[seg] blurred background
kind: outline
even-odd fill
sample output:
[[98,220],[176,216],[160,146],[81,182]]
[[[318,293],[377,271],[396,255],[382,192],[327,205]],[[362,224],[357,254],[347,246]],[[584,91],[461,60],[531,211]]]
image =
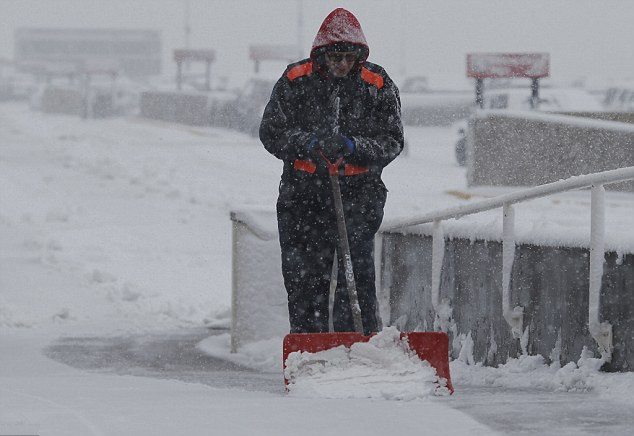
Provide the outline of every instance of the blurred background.
[[[193,124],[211,124],[238,129],[254,134],[264,105],[274,83],[287,64],[307,56],[314,36],[326,15],[336,7],[346,7],[359,18],[370,46],[370,61],[383,65],[402,91],[404,123],[419,125],[447,125],[465,119],[474,101],[474,80],[466,77],[466,55],[470,53],[547,53],[550,61],[550,75],[541,82],[543,99],[548,99],[548,88],[565,88],[554,108],[561,110],[596,110],[598,104],[611,110],[634,111],[634,50],[633,3],[627,0],[574,0],[521,2],[502,0],[397,1],[359,0],[325,1],[289,0],[0,0],[0,99],[29,99],[34,108],[92,117],[140,113],[148,117]],[[485,89],[526,88],[526,80],[488,80]],[[492,102],[499,109],[502,102],[513,108],[513,92]],[[517,105],[522,106],[524,98],[521,90]],[[557,98],[551,93],[549,105]]]
[[328,1],[284,0],[29,0],[0,0],[0,8],[3,24],[0,28],[0,57],[13,58],[15,46],[14,30],[22,27],[138,29],[155,29],[161,32],[164,72],[175,71],[170,61],[172,49],[185,47],[211,49],[217,52],[216,72],[224,74],[249,69],[248,48],[250,44],[299,45],[302,55],[307,54],[318,27],[327,14],[336,7],[346,7],[359,18],[371,48],[370,60],[385,66],[391,74],[428,74],[437,73],[459,75],[464,72],[464,57],[467,52],[488,51],[546,51],[552,55],[552,75],[563,80],[594,79],[616,80],[633,75],[634,53],[631,48],[634,32],[631,22],[634,4],[627,0],[608,0],[600,2],[589,0],[536,0],[529,2],[498,0],[406,0],[402,1],[354,0]]

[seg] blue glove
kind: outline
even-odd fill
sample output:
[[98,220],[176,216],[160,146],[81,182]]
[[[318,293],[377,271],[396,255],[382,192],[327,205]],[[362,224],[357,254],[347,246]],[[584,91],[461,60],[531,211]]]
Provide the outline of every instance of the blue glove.
[[314,152],[316,148],[315,146],[318,144],[319,140],[317,136],[313,135],[309,141],[305,145],[305,149],[308,155],[310,155]]
[[337,140],[344,143],[346,148],[344,151],[344,156],[348,156],[354,153],[356,149],[356,145],[353,138],[345,137],[347,136],[338,135]]

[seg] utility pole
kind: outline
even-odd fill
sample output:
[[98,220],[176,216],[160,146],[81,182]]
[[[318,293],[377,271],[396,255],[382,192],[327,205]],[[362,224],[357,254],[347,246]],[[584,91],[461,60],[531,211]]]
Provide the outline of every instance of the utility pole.
[[[184,19],[185,47],[186,51],[190,49],[191,25],[191,5],[190,0],[185,0],[185,15]],[[184,68],[187,73],[191,72],[190,71],[190,63],[187,59],[184,64]],[[179,79],[179,91],[180,89],[180,80],[182,80],[182,74],[181,66],[179,63],[179,75],[181,79]]]
[[190,46],[191,24],[190,26],[191,13],[190,0],[185,0],[185,18],[184,16],[185,21],[184,25],[185,41],[185,49],[189,49],[191,47]]
[[302,58],[304,56],[303,51],[303,0],[297,0],[297,42],[298,58]]
[[400,73],[404,79],[406,75],[406,52],[407,54],[406,46],[407,42],[406,37],[406,32],[407,28],[406,23],[407,19],[406,6],[406,0],[400,0],[400,23],[399,36],[400,42],[399,46],[400,66]]

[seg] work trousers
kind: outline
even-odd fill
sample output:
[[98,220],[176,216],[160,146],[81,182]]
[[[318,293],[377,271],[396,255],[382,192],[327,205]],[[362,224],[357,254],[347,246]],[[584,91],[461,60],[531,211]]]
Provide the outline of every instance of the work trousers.
[[[282,256],[282,270],[288,297],[288,307],[291,333],[329,332],[329,292],[335,249],[338,254],[338,276],[333,308],[333,324],[335,332],[353,332],[354,327],[341,255],[338,249],[338,233],[330,186],[316,195],[305,196],[285,193],[282,185],[277,205],[278,223]],[[345,216],[354,275],[365,335],[378,330],[374,253],[374,238],[382,220],[386,194],[384,187],[381,182],[381,188],[360,193],[343,191]]]

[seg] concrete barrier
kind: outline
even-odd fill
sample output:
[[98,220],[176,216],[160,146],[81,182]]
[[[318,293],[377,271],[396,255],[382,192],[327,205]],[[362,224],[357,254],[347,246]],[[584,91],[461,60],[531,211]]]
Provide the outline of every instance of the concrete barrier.
[[[247,344],[274,338],[280,338],[290,332],[287,295],[282,274],[281,259],[276,213],[273,208],[246,206],[234,209],[231,213],[232,227],[232,308],[231,331],[231,348],[234,353]],[[331,314],[336,281],[331,284],[329,309]],[[380,310],[386,310],[388,302],[380,299],[379,304]],[[375,253],[380,252],[380,244],[375,247]],[[379,259],[377,255],[377,278],[379,270]],[[330,327],[332,332],[332,317],[330,317]]]
[[[532,355],[539,354],[548,359],[565,363],[578,360],[584,346],[595,351],[596,345],[588,329],[589,249],[580,247],[554,247],[522,243],[516,247],[511,280],[511,302],[524,308],[525,337],[522,341],[513,338],[502,313],[502,243],[495,240],[470,239],[454,237],[446,240],[441,275],[440,295],[444,310],[452,310],[449,329],[454,345],[452,356],[457,359],[460,351],[460,343],[469,335],[473,341],[473,356],[475,361],[490,365],[505,363],[508,357],[518,357],[523,341],[527,352]],[[433,330],[435,315],[431,305],[432,239],[426,232],[403,234],[394,232],[382,234],[382,263],[380,292],[390,303],[386,321],[404,331]],[[634,318],[631,314],[634,303],[634,254],[607,252],[601,291],[601,318],[613,324],[614,350],[610,366],[614,371],[634,371]]]
[[86,91],[79,88],[51,85],[44,88],[35,105],[37,107],[44,112],[49,113],[55,113],[80,116],[86,118],[103,118],[115,115],[114,99],[113,92],[109,89],[102,89],[97,87],[93,87]]
[[[469,186],[485,185],[502,186],[533,186],[555,181],[573,176],[620,168],[634,165],[634,124],[547,113],[498,111],[480,111],[470,118],[467,139],[467,177]],[[606,186],[609,189],[634,192],[634,181]],[[622,119],[630,119],[624,115]]]
[[281,271],[281,255],[277,231],[275,210],[248,207],[231,212],[232,228],[232,296],[231,348],[234,353],[244,345],[258,341],[281,337],[289,332],[287,297]]
[[41,93],[39,105],[41,110],[46,113],[57,113],[81,116],[85,108],[84,95],[82,91],[78,89],[51,86],[47,86]]
[[145,91],[141,93],[140,102],[140,114],[142,117],[190,125],[210,125],[211,109],[208,95],[203,93],[188,93],[176,91]]

